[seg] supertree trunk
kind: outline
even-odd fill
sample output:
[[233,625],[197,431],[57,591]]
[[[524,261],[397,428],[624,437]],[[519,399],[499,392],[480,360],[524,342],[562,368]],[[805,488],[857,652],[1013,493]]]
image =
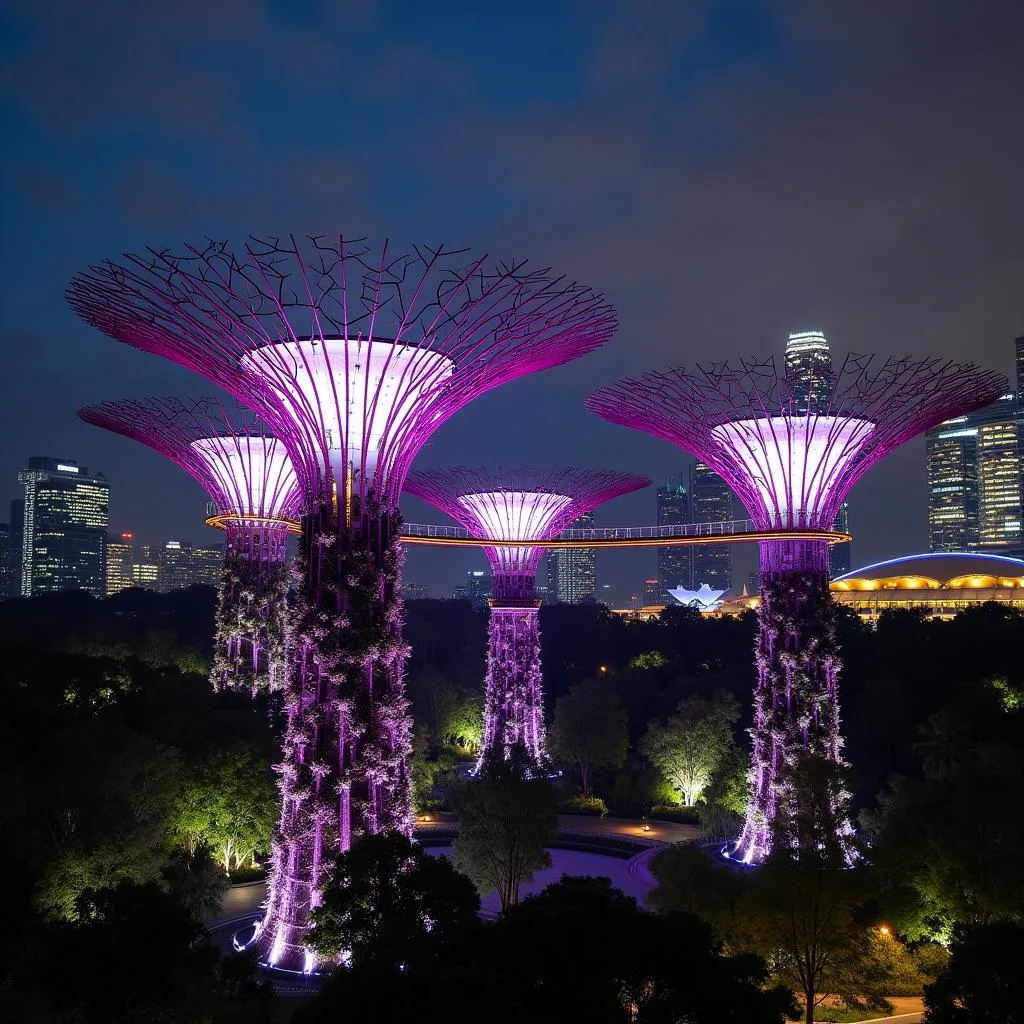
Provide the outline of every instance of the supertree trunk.
[[754,699],[753,751],[751,773],[751,799],[742,833],[732,856],[749,863],[759,862],[770,850],[777,816],[789,814],[778,785],[801,750],[816,753],[842,764],[837,680],[841,665],[836,633],[835,605],[828,588],[828,546],[826,541],[764,541],[760,546],[761,597],[755,655],[758,676]]
[[274,529],[228,526],[218,603],[211,682],[215,689],[248,690],[253,694],[281,689],[285,678],[287,596],[289,576],[286,559],[287,528]]
[[412,830],[411,783],[406,765],[411,748],[411,721],[404,692],[404,665],[408,651],[401,638],[403,612],[399,589],[401,552],[397,542],[399,518],[368,503],[368,514],[340,538],[332,509],[304,520],[303,583],[297,603],[292,632],[295,659],[285,697],[287,722],[280,774],[281,818],[274,840],[266,914],[256,943],[260,958],[275,968],[308,973],[315,965],[305,945],[310,910],[318,904],[320,888],[338,853],[346,851],[359,835]]
[[547,770],[544,738],[543,695],[538,608],[535,601],[520,606],[494,605],[491,609],[488,632],[489,646],[485,692],[484,727],[478,767],[491,758],[506,759],[514,744],[522,747],[539,774]]

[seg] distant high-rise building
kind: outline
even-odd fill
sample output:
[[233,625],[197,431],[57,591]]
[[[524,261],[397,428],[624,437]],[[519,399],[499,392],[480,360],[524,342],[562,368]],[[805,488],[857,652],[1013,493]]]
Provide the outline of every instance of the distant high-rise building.
[[[1021,544],[1021,503],[1020,458],[1018,448],[1018,424],[1015,416],[1008,415],[1004,418],[990,423],[979,423],[978,432],[979,545],[983,549],[1006,548],[1017,549]],[[1012,400],[1006,403],[1011,406],[1013,396],[1006,396]]]
[[796,411],[801,414],[825,412],[829,407],[836,380],[828,341],[821,331],[815,330],[791,333],[787,342],[785,356],[786,375],[796,400]]
[[172,540],[167,542],[158,553],[155,590],[162,593],[199,585],[219,586],[223,565],[223,550],[219,547],[195,547],[187,542]]
[[[725,481],[699,460],[691,469],[690,486],[692,501],[692,521],[698,523],[725,522],[733,519],[733,494]],[[692,556],[691,589],[699,589],[702,585],[727,592],[732,589],[732,547],[728,544],[712,544],[708,545],[696,545],[691,548]]]
[[979,535],[978,513],[977,430],[968,423],[968,416],[964,415],[944,422],[926,432],[926,466],[928,486],[928,513],[929,547],[930,551],[966,551],[977,547]]
[[190,586],[204,585],[216,588],[220,587],[224,563],[224,552],[222,546],[203,546],[192,549]]
[[[578,604],[597,601],[596,563],[596,553],[594,548],[566,548],[548,552],[548,585],[559,603]],[[596,525],[595,514],[591,512],[580,517],[569,525],[569,529],[593,529]]]
[[643,602],[644,606],[651,606],[670,603],[670,599],[667,594],[663,596],[661,587],[658,579],[647,579],[644,581],[643,594]]
[[[658,600],[667,601],[666,593],[669,589],[681,587],[691,590],[692,576],[692,548],[685,546],[666,546],[657,548],[658,582],[661,594]],[[678,480],[668,481],[656,491],[658,526],[671,526],[689,524],[692,520],[691,495],[679,476]]]
[[467,600],[475,607],[485,607],[490,596],[491,584],[490,574],[484,570],[467,570],[465,584],[455,588],[454,598],[460,600]]
[[161,549],[151,545],[138,545],[135,549],[132,567],[132,586],[144,589],[157,590],[159,582]]
[[426,600],[429,596],[427,587],[417,583],[402,583],[401,590],[401,596],[405,601]]
[[[829,549],[829,574],[831,580],[848,573],[852,570],[852,542],[831,545]],[[849,510],[847,501],[842,501],[832,527],[835,532],[849,533]]]
[[10,507],[9,540],[9,565],[8,588],[3,597],[21,597],[23,550],[24,522],[25,501],[22,497],[11,500]]
[[73,460],[31,457],[27,468],[19,471],[17,480],[25,486],[21,579],[22,596],[79,589],[101,598],[106,595],[106,533],[109,523],[109,485],[101,473],[91,477],[85,468]]
[[156,590],[162,594],[178,589],[186,588],[191,585],[191,545],[186,542],[171,540],[166,542],[159,555]]
[[0,602],[9,596],[11,587],[12,565],[10,538],[10,523],[0,523]]
[[108,536],[107,547],[106,596],[111,597],[120,592],[136,585],[133,576],[133,567],[135,559],[134,535],[130,533],[123,533],[116,536]]
[[1020,455],[1016,395],[1008,393],[992,404],[975,412],[946,421],[926,432],[928,489],[929,547],[931,551],[965,551],[977,549],[1016,550],[1022,545]]
[[1019,484],[1022,506],[1024,510],[1024,335],[1015,339],[1016,398],[1017,407],[1018,452],[1019,468]]

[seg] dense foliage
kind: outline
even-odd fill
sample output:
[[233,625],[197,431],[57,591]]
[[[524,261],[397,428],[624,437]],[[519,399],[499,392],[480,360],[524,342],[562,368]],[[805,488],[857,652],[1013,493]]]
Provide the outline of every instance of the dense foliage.
[[[592,999],[614,1021],[626,992],[679,994],[658,960],[657,943],[675,942],[674,969],[692,956],[709,978],[724,970],[740,992],[758,989],[760,977],[801,990],[812,966],[820,1020],[836,1000],[881,1006],[881,997],[929,990],[929,1014],[940,1024],[990,1020],[961,1012],[990,998],[980,965],[1003,963],[985,942],[1010,942],[1024,921],[1024,878],[1015,865],[1024,834],[1024,615],[987,605],[940,623],[905,614],[884,615],[875,630],[840,611],[836,629],[845,664],[840,693],[851,776],[808,805],[834,812],[836,798],[848,790],[865,844],[854,868],[811,856],[781,859],[759,872],[742,872],[694,847],[666,849],[651,864],[659,883],[650,904],[679,931],[645,932],[646,925],[623,923],[641,959],[591,923],[597,937],[554,922],[555,906],[632,922],[617,895],[559,891],[548,903],[515,905],[515,879],[542,862],[555,808],[582,790],[579,758],[561,744],[557,708],[573,710],[574,695],[598,695],[613,754],[585,771],[594,807],[641,815],[686,794],[644,735],[709,726],[717,700],[740,719],[713,734],[726,743],[713,771],[704,771],[696,812],[711,839],[733,835],[745,797],[754,631],[752,619],[714,621],[680,609],[647,623],[625,623],[596,606],[540,609],[548,718],[566,772],[558,794],[544,781],[527,799],[515,788],[533,780],[476,783],[477,805],[460,800],[455,768],[476,751],[486,648],[486,616],[463,602],[424,601],[407,605],[408,689],[415,721],[412,780],[420,807],[446,801],[464,817],[463,866],[480,887],[506,892],[506,913],[498,925],[466,924],[465,938],[419,944],[416,906],[447,891],[452,878],[409,872],[421,880],[394,943],[409,942],[409,961],[430,961],[423,982],[461,992],[468,1006],[490,1006],[486,992],[516,990],[527,1001],[494,1008],[495,1020],[546,1019],[528,994],[544,985],[554,1001],[592,998],[580,991],[596,972],[571,977],[576,947],[603,964],[591,941],[608,942],[623,966]],[[14,922],[4,933],[0,1013],[19,1020],[128,1020],[115,993],[100,1011],[101,964],[137,942],[137,913],[162,922],[161,969],[149,962],[125,990],[155,1020],[258,1020],[263,1004],[245,962],[216,964],[212,953],[187,945],[217,908],[226,876],[265,854],[278,801],[271,768],[281,753],[274,698],[211,692],[208,678],[215,595],[203,588],[162,596],[132,590],[104,603],[73,593],[0,603],[0,783],[3,870],[21,881],[8,905]],[[423,1000],[411,968],[390,986],[395,1015],[415,1005],[419,1020],[452,1008],[446,1000]],[[370,1003],[373,956],[331,986],[355,1007]],[[830,926],[801,951],[786,941],[779,922],[815,922],[817,914]],[[49,967],[80,956],[68,991],[47,991]],[[637,1021],[660,1021],[661,1003],[628,996]],[[812,814],[808,835],[826,836]]]
[[[189,947],[218,906],[226,885],[223,862],[234,866],[267,848],[276,793],[271,774],[270,708],[243,695],[211,692],[207,661],[213,611],[212,593],[200,588],[163,597],[133,590],[103,603],[76,593],[0,604],[0,696],[6,713],[0,719],[0,808],[5,876],[18,879],[5,956],[6,982],[0,986],[0,1017],[30,1021],[261,1020],[265,1009],[246,980],[252,969],[218,966],[215,951]],[[218,975],[226,969],[234,978],[235,999]],[[59,962],[64,983],[53,987],[52,970]],[[108,981],[116,968],[118,984]]]
[[[317,1000],[296,1015],[294,1024],[317,1024],[359,1014],[378,1020],[450,1021],[453,1012],[448,993],[472,1010],[473,1019],[490,1024],[547,1023],[580,1020],[627,1024],[667,1024],[683,1020],[696,1024],[736,1021],[745,1024],[782,1024],[794,1007],[787,989],[768,986],[765,963],[755,955],[726,956],[707,925],[689,914],[650,915],[602,878],[566,878],[525,900],[493,924],[467,919],[459,926],[431,932],[421,944],[400,946],[336,973]],[[396,970],[397,948],[410,951]],[[409,875],[400,875],[394,886],[399,889]]]

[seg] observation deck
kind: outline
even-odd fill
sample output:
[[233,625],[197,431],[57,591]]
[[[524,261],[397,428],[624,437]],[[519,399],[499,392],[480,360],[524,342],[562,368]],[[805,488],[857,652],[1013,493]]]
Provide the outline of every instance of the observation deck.
[[852,541],[852,534],[833,531],[789,530],[758,530],[750,519],[717,522],[682,524],[667,526],[618,527],[610,528],[572,528],[564,530],[557,538],[549,540],[495,540],[476,537],[462,526],[403,523],[400,538],[403,544],[450,546],[518,547],[541,547],[549,549],[670,546],[693,546],[728,543],[745,543],[768,540],[824,540],[831,544]]

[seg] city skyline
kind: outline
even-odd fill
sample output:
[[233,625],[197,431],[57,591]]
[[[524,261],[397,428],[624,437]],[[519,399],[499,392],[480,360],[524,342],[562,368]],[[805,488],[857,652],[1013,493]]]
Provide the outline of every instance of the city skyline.
[[[61,299],[72,272],[109,254],[207,237],[241,240],[251,231],[321,228],[393,237],[399,244],[435,237],[550,263],[604,291],[620,313],[620,330],[601,353],[487,396],[443,427],[415,465],[543,463],[617,466],[661,480],[678,470],[671,448],[651,439],[622,435],[586,416],[581,401],[591,389],[637,367],[692,363],[728,353],[778,353],[790,331],[822,330],[838,357],[849,350],[929,351],[1013,372],[1012,340],[1024,333],[1019,245],[1024,229],[1017,170],[1024,161],[1015,96],[1024,91],[1024,73],[1014,44],[1024,26],[1021,5],[992,5],[964,20],[957,5],[912,2],[883,18],[858,5],[844,11],[746,3],[732,9],[605,5],[585,16],[567,4],[546,5],[542,35],[518,12],[483,8],[461,13],[456,30],[416,9],[392,18],[385,3],[306,19],[267,8],[241,21],[228,10],[203,10],[205,33],[198,39],[192,6],[175,5],[153,24],[140,8],[97,20],[76,5],[52,19],[34,5],[6,5],[2,14],[9,75],[3,81],[6,189],[0,195],[7,234],[0,325],[8,355],[0,392],[10,428],[0,440],[0,502],[17,496],[16,472],[30,455],[69,455],[103,472],[112,485],[112,531],[133,531],[146,541],[215,542],[203,521],[206,496],[158,457],[78,424],[73,411],[83,404],[124,395],[199,395],[208,390],[189,373],[138,353],[117,351],[74,318]],[[916,440],[875,469],[851,495],[858,565],[927,548],[925,443]],[[439,593],[450,591],[474,561],[443,552],[410,552],[407,571]],[[657,573],[654,553],[601,557],[601,577],[626,595]],[[652,523],[652,497],[642,494],[617,500],[601,512],[608,526]],[[343,70],[352,45],[371,56],[357,80]],[[535,73],[516,76],[511,54],[532,53]],[[754,565],[754,552],[737,548],[735,583]],[[409,521],[430,521],[422,504],[404,502]],[[265,90],[250,88],[253,59],[267,78]],[[314,52],[316,72],[290,55]],[[815,159],[795,160],[810,145]]]

